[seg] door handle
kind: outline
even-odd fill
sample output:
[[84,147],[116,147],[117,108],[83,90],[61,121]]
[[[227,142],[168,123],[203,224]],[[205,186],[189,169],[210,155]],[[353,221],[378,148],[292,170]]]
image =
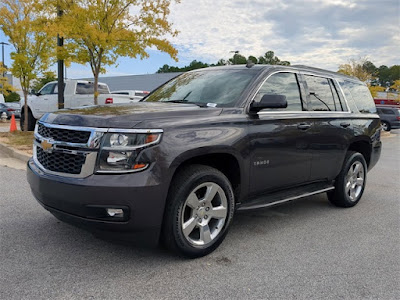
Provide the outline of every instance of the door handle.
[[311,126],[310,124],[302,123],[298,125],[297,128],[301,130],[306,130],[310,128]]
[[341,125],[339,126],[341,126],[345,128],[349,127],[350,125],[351,124],[347,122],[343,122],[339,124]]

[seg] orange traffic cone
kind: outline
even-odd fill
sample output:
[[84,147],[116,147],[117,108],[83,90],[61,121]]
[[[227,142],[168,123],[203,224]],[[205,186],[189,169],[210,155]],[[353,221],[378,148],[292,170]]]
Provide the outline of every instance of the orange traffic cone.
[[17,131],[17,129],[15,117],[13,113],[11,119],[10,132],[12,132]]

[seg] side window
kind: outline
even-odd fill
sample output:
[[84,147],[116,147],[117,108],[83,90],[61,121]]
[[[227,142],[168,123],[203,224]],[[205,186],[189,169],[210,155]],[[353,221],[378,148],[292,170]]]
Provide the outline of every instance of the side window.
[[[362,83],[348,80],[345,80],[340,83],[343,89],[348,91],[346,92],[351,94],[351,98],[354,103],[358,109],[360,113],[376,113],[376,107],[373,99],[369,90],[367,86]],[[346,94],[346,98],[349,99],[347,96]]]
[[[53,94],[58,94],[58,84],[56,84],[53,91]],[[65,82],[64,84],[64,92],[65,90]]]
[[330,78],[329,81],[330,85],[334,100],[335,106],[337,111],[347,111],[347,108],[345,108],[344,104],[340,101],[338,93],[334,84],[332,80]]
[[302,111],[302,104],[299,86],[295,73],[278,73],[270,76],[267,80],[261,87],[255,97],[254,101],[259,102],[264,94],[269,94],[282,95],[286,96],[288,104],[287,108],[283,109],[273,109],[273,110]]
[[382,112],[385,114],[389,114],[394,115],[395,114],[393,110],[387,109],[382,109]]
[[311,110],[316,111],[330,111],[343,110],[337,107],[332,92],[331,85],[328,78],[306,75],[304,75],[308,88],[311,106]]
[[50,83],[46,85],[40,90],[40,94],[42,95],[45,95],[52,94],[54,88],[56,84],[57,83]]

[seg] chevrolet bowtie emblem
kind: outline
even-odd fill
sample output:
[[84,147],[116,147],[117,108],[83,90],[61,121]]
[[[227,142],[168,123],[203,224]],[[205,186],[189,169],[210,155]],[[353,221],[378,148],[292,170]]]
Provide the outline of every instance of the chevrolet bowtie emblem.
[[46,140],[44,140],[41,142],[41,146],[44,151],[48,151],[48,150],[52,149],[53,146],[54,145]]

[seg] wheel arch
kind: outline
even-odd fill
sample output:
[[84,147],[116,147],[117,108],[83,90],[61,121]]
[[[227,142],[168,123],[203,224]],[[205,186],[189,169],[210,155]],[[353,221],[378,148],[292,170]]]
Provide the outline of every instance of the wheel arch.
[[204,148],[200,153],[198,149],[189,151],[184,153],[179,156],[172,162],[171,167],[173,170],[169,190],[171,186],[171,183],[179,172],[179,171],[189,165],[196,164],[206,165],[214,168],[222,172],[227,177],[231,184],[234,192],[236,202],[240,201],[241,196],[243,192],[244,181],[243,166],[242,159],[239,159],[232,149],[210,149]]
[[360,153],[363,155],[368,167],[370,166],[372,149],[372,145],[371,141],[367,138],[363,138],[357,139],[351,142],[347,150],[350,151],[355,151]]

